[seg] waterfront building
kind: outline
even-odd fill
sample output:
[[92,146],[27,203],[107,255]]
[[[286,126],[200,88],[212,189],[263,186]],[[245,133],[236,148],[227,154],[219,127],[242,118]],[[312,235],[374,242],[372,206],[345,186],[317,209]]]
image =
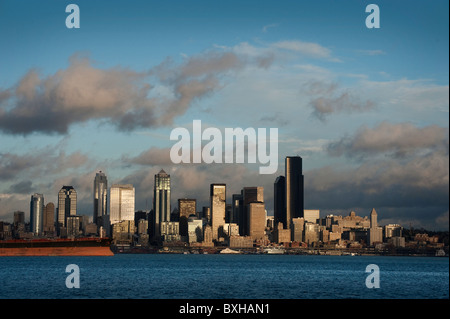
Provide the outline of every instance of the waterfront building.
[[44,204],[44,196],[41,194],[36,193],[31,196],[30,207],[30,231],[35,235],[33,236],[38,236],[42,235],[43,231],[43,226]]
[[101,171],[96,174],[94,181],[93,190],[93,203],[94,207],[93,214],[93,221],[96,225],[98,222],[98,217],[104,216],[108,214],[107,205],[107,193],[108,189],[107,182],[107,178],[105,174]]
[[135,205],[135,188],[130,184],[120,185],[122,184],[115,184],[111,186],[110,191],[109,199],[110,205],[110,221],[111,225],[124,221],[132,221],[134,228]]
[[77,216],[77,193],[73,186],[63,186],[59,192],[58,197],[57,220],[58,228],[64,227],[65,228],[67,227],[66,222],[66,218],[69,216]]
[[124,220],[117,222],[112,225],[112,239],[114,244],[117,245],[129,245],[133,242],[133,238],[135,231],[135,227],[134,220]]
[[283,223],[278,223],[277,226],[273,232],[273,240],[277,243],[279,244],[284,243],[289,243],[291,240],[291,230],[289,229],[284,229]]
[[163,242],[181,241],[181,237],[179,231],[179,222],[165,221],[160,223],[161,234],[161,238]]
[[201,218],[197,218],[193,216],[192,216],[187,219],[188,230],[188,242],[190,243],[197,242],[201,242],[203,239],[203,221]]
[[297,242],[302,242],[303,240],[303,235],[305,219],[300,217],[298,218],[293,218],[291,221],[290,232],[291,230],[291,240]]
[[305,222],[304,227],[304,242],[310,245],[314,242],[318,242],[319,240],[320,231],[319,226],[318,224],[307,222]]
[[154,176],[154,189],[153,208],[154,212],[153,217],[153,235],[158,241],[160,238],[162,233],[161,228],[161,222],[170,222],[171,206],[171,180],[170,175],[163,170]]

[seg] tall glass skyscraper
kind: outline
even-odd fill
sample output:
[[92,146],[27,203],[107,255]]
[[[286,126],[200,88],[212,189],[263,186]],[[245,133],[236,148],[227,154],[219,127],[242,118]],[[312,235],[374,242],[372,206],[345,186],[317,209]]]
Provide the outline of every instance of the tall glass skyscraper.
[[97,173],[94,180],[93,193],[94,210],[93,213],[93,222],[97,224],[98,217],[104,216],[108,214],[107,205],[107,189],[108,191],[107,182],[107,178],[105,174],[101,171]]
[[154,190],[153,207],[154,211],[153,218],[153,236],[157,239],[159,239],[161,235],[160,223],[170,221],[171,203],[170,190],[171,186],[170,179],[170,175],[163,170],[162,170],[157,174],[155,175],[154,186]]
[[39,194],[35,193],[35,194],[31,196],[30,207],[30,227],[31,231],[35,236],[39,236],[43,233],[43,229],[44,207],[44,198],[42,194]]
[[111,186],[109,199],[110,203],[110,221],[111,225],[119,222],[126,221],[134,221],[135,211],[135,188],[130,184],[122,185],[116,184]]
[[286,189],[285,187],[286,195],[286,221],[289,225],[292,218],[304,217],[304,177],[302,173],[302,158],[299,156],[288,156],[285,160],[285,169]]
[[58,210],[57,217],[58,227],[67,227],[66,221],[67,216],[76,216],[77,210],[77,193],[72,186],[63,186],[58,194]]

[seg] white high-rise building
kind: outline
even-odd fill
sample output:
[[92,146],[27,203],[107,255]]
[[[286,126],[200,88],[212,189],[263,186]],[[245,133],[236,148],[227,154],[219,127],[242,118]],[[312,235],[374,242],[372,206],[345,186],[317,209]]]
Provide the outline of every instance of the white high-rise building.
[[43,226],[44,204],[44,198],[42,194],[37,194],[37,193],[31,196],[30,207],[30,222],[31,232],[33,232],[35,236],[40,236],[43,232]]
[[110,191],[109,199],[110,209],[110,221],[111,225],[118,223],[122,221],[134,221],[135,211],[135,188],[130,184],[122,185],[116,184],[111,186]]

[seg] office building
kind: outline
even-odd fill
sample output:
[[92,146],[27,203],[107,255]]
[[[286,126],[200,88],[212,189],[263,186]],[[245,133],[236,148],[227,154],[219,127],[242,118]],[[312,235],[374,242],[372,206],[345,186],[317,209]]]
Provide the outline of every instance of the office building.
[[259,240],[265,238],[266,215],[265,208],[265,204],[262,202],[257,202],[255,201],[248,204],[247,208],[248,214],[248,235],[254,240]]
[[223,227],[225,223],[226,196],[226,184],[210,184],[210,208],[211,220],[212,234],[213,240],[217,240],[221,237],[223,237]]
[[191,243],[201,242],[203,239],[203,221],[202,219],[191,216],[192,217],[189,217],[187,222],[188,226],[188,242]]
[[377,213],[375,209],[372,209],[371,213],[370,214],[370,227],[367,233],[369,246],[374,246],[375,243],[379,243],[383,242],[383,236],[382,227],[378,227],[377,218]]
[[304,218],[305,222],[318,223],[320,212],[319,210],[304,210]]
[[75,189],[71,186],[63,186],[58,194],[58,207],[57,218],[58,228],[66,227],[66,218],[69,216],[76,216],[77,210],[77,193]]
[[291,221],[290,232],[291,230],[291,240],[297,242],[302,242],[303,240],[303,235],[305,219],[303,218],[293,218]]
[[13,222],[15,226],[16,225],[20,223],[23,224],[25,223],[25,213],[22,211],[15,211],[14,214],[14,218]]
[[385,228],[385,238],[398,237],[402,237],[402,232],[403,228],[400,225],[396,224],[387,224],[389,225],[385,225],[384,230]]
[[243,195],[242,193],[240,194],[233,194],[232,197],[232,217],[231,215],[230,223],[234,223],[239,224],[239,218],[242,216],[243,212]]
[[110,221],[111,225],[124,221],[133,221],[133,226],[134,228],[135,205],[135,188],[130,184],[121,185],[119,184],[111,185],[109,198],[110,206]]
[[291,218],[304,217],[304,177],[302,173],[302,158],[299,156],[288,156],[285,160],[285,172],[286,190],[286,221],[289,225]]
[[180,236],[188,236],[188,220],[190,216],[196,216],[196,200],[194,199],[189,199],[183,198],[185,199],[178,199],[178,208],[180,228]]
[[107,182],[107,178],[105,174],[101,171],[96,174],[94,181],[93,192],[93,202],[94,208],[93,217],[93,221],[96,225],[98,222],[98,217],[104,216],[108,214],[107,205],[107,193],[108,189]]
[[54,233],[55,229],[54,225],[55,219],[55,207],[54,203],[50,202],[45,206],[43,218],[43,229],[44,233],[49,234],[50,234]]
[[163,170],[154,176],[154,187],[153,210],[154,211],[153,218],[153,236],[158,240],[161,236],[161,222],[170,222],[171,206],[171,182],[170,175]]
[[114,223],[112,226],[112,236],[113,242],[114,244],[129,245],[133,242],[133,238],[135,231],[135,227],[134,220],[122,220],[122,221]]
[[283,228],[288,228],[288,222],[286,216],[286,180],[284,176],[280,176],[275,180],[274,187],[274,224],[283,223]]
[[167,242],[180,241],[181,237],[179,231],[179,222],[166,221],[162,222],[161,222],[160,226],[161,232],[161,238],[163,242]]
[[35,236],[40,236],[43,232],[43,226],[44,204],[44,198],[42,194],[39,194],[35,193],[35,194],[31,196],[30,207],[30,230],[34,235]]
[[81,236],[82,234],[82,230],[81,232],[82,226],[82,216],[68,216],[66,219],[67,237],[70,238],[76,238]]
[[241,236],[250,236],[249,229],[250,231],[249,216],[249,205],[252,203],[264,203],[264,187],[244,187],[243,191],[242,189],[243,206],[240,212],[241,214],[239,219],[238,217],[238,223],[240,231]]

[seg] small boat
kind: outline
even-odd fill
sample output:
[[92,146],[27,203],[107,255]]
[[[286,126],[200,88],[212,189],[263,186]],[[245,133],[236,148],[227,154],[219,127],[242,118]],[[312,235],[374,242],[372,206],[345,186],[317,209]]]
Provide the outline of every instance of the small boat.
[[241,252],[237,251],[227,248],[226,248],[222,250],[221,249],[220,254],[241,254],[239,253]]
[[264,249],[264,253],[269,254],[283,254],[287,251],[286,250],[282,248],[275,247],[273,248],[268,248]]

